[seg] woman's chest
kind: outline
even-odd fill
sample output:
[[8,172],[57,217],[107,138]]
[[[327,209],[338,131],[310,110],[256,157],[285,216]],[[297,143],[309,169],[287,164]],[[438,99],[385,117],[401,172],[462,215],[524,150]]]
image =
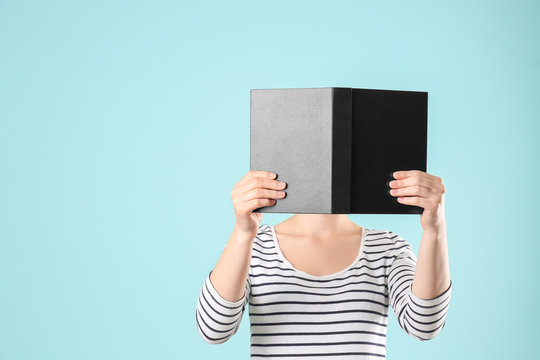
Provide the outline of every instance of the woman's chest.
[[358,257],[361,245],[361,239],[357,237],[345,237],[328,241],[318,241],[294,238],[281,235],[279,244],[282,255],[295,269],[315,276],[324,276],[337,273],[349,267]]

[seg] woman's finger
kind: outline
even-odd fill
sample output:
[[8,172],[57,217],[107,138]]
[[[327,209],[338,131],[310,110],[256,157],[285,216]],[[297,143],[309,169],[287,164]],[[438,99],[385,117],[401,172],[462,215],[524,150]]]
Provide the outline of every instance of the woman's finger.
[[427,198],[433,197],[437,194],[433,190],[420,185],[412,185],[412,186],[390,189],[390,195],[398,197],[399,196],[417,196]]
[[404,178],[410,176],[418,175],[419,176],[424,177],[428,180],[427,181],[433,184],[438,187],[443,187],[443,182],[441,177],[419,170],[411,170],[407,171],[399,171],[394,173],[394,177],[399,180],[399,179]]
[[263,199],[267,198],[272,199],[283,199],[286,195],[285,191],[272,190],[261,188],[252,188],[238,199],[243,202],[247,202],[254,199]]
[[433,179],[434,180],[440,179],[440,178],[436,176],[426,172],[419,170],[403,170],[401,171],[397,171],[392,174],[394,178],[399,179],[411,176],[418,175],[425,176]]
[[[418,185],[434,190],[438,188],[437,179],[431,175],[420,171],[413,170],[411,171],[406,171],[407,176],[400,175],[397,179],[390,182],[389,185],[392,188],[397,188]],[[402,173],[402,171],[399,172]]]
[[250,215],[255,209],[267,206],[271,206],[275,204],[277,200],[271,199],[266,199],[268,198],[264,199],[255,199],[244,202],[238,207],[237,212],[238,215],[245,216]]
[[286,188],[286,183],[280,181],[262,177],[255,177],[248,180],[242,185],[236,188],[235,191],[240,195],[245,194],[253,189],[257,188],[268,189],[282,190]]
[[261,178],[270,179],[275,179],[276,175],[275,173],[269,171],[259,170],[251,170],[245,174],[242,178],[241,180],[236,183],[235,187],[239,187],[243,186],[246,182],[254,178],[261,177]]
[[403,204],[410,205],[418,206],[423,208],[426,209],[432,210],[436,209],[436,205],[435,201],[430,198],[419,197],[413,196],[415,197],[398,197],[397,201]]

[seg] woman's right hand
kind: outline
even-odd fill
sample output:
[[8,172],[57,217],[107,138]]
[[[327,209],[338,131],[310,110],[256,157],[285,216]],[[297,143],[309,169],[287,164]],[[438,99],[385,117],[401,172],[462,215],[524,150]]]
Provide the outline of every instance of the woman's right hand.
[[286,194],[284,190],[287,184],[275,179],[276,174],[268,171],[251,170],[235,185],[231,193],[236,219],[235,229],[246,233],[253,237],[257,235],[258,231],[259,225],[263,217],[263,213],[253,213],[253,210],[262,207],[274,205],[278,199],[284,198]]

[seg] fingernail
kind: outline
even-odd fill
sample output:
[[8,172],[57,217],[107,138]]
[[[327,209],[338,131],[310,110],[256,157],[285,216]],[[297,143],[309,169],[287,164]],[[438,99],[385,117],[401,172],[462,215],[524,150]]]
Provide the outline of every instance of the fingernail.
[[280,187],[284,187],[285,185],[285,183],[281,181],[278,182],[278,183]]
[[269,177],[270,178],[275,178],[276,174],[271,172],[270,171],[268,175]]

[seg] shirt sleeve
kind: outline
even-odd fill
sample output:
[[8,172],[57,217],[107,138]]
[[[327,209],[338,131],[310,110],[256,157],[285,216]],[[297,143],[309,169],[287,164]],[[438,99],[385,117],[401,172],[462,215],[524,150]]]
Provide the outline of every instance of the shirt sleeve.
[[210,273],[207,277],[200,293],[196,310],[196,321],[198,330],[200,335],[207,343],[216,344],[222,343],[226,341],[236,333],[242,319],[243,313],[249,297],[250,288],[249,283],[249,277],[246,283],[246,289],[243,298],[236,302],[230,302],[221,297],[210,281]]
[[423,299],[416,296],[412,291],[412,284],[414,277],[416,262],[416,256],[412,250],[411,245],[398,235],[389,230],[389,236],[394,242],[395,257],[388,273],[388,279],[389,301],[396,315],[399,324],[404,331],[418,340],[428,340],[434,338],[444,327],[451,296],[452,281],[448,289],[438,296],[432,299]]

